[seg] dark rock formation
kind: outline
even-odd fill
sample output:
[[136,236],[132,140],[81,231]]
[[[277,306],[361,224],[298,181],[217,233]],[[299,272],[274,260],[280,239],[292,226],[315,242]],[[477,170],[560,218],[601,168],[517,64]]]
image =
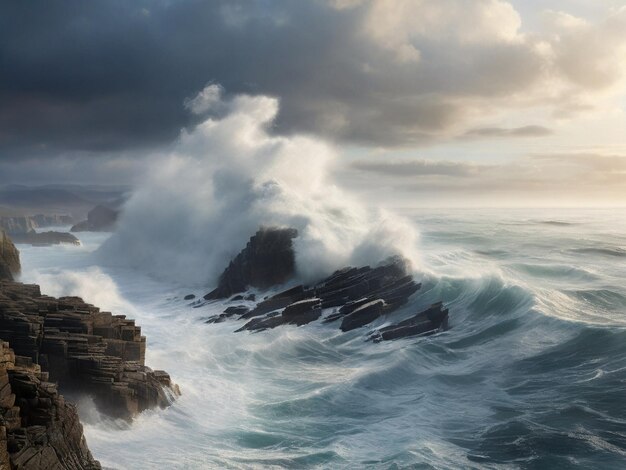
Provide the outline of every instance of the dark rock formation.
[[249,308],[245,306],[232,306],[227,308],[226,308],[222,314],[213,316],[207,319],[205,323],[220,323],[228,318],[236,315],[241,316],[248,312]]
[[[297,286],[262,301],[252,310],[239,317],[243,319],[252,319],[237,331],[250,330],[261,330],[278,326],[282,324],[291,324],[302,325],[321,318],[323,309],[334,309],[332,313],[324,320],[330,322],[342,319],[341,327],[342,331],[348,331],[371,323],[382,315],[393,312],[406,303],[409,297],[421,287],[408,274],[408,265],[402,258],[394,257],[377,267],[348,268],[338,271],[313,287]],[[279,310],[283,311],[278,315]]]
[[102,205],[98,205],[88,212],[87,219],[71,227],[71,232],[80,232],[84,231],[99,232],[113,231],[118,217],[118,211]]
[[376,330],[370,338],[375,342],[398,339],[413,336],[432,334],[447,328],[448,324],[448,309],[443,308],[442,302],[439,302],[430,306],[427,310],[423,311],[408,319],[392,325]]
[[8,236],[4,232],[0,230],[0,280],[12,280],[20,273],[21,269],[19,256],[19,252]]
[[184,300],[191,300],[195,299],[196,296],[193,294],[187,294],[189,295],[185,295]]
[[36,470],[43,469],[95,470],[101,468],[100,464],[94,459],[87,447],[80,422],[74,406],[65,402],[64,398],[58,394],[56,385],[48,381],[48,374],[29,358],[18,356],[9,348],[9,343],[2,341],[0,345],[0,469]]
[[297,230],[291,229],[264,228],[258,231],[250,240],[247,245],[231,262],[219,279],[218,287],[203,298],[207,300],[223,299],[244,291],[249,287],[264,289],[284,283],[292,277],[295,271],[295,259],[292,242],[297,235]]
[[76,297],[52,298],[41,294],[38,286],[0,280],[0,339],[9,341],[16,354],[26,357],[50,374],[50,380],[58,382],[62,391],[90,394],[101,411],[112,416],[128,419],[147,408],[168,406],[178,391],[166,372],[153,371],[144,365],[145,349],[145,337],[141,335],[140,328],[124,316],[104,312]]
[[[287,324],[300,326],[323,318],[323,323],[332,323],[341,320],[340,329],[345,332],[365,326],[384,316],[392,313],[407,304],[410,296],[420,289],[421,284],[415,282],[410,272],[408,262],[400,257],[392,257],[376,267],[348,267],[337,271],[312,287],[298,285],[263,300],[250,309],[248,305],[229,306],[223,313],[209,318],[205,323],[220,323],[231,317],[249,321],[235,331],[260,331]],[[221,276],[218,288],[205,296],[206,300],[225,298],[243,291],[249,286],[265,288],[283,283],[293,275],[295,258],[291,241],[297,234],[295,230],[271,229],[259,231],[250,241],[246,247],[231,263]],[[372,339],[378,341],[425,334],[447,328],[448,311],[439,303],[407,320],[377,331]],[[239,295],[231,297],[230,301],[254,301],[255,297]]]
[[35,246],[46,246],[62,244],[67,244],[80,245],[79,239],[71,233],[65,232],[50,231],[37,233],[33,231],[25,234],[13,234],[12,237],[15,243],[22,244],[29,244]]

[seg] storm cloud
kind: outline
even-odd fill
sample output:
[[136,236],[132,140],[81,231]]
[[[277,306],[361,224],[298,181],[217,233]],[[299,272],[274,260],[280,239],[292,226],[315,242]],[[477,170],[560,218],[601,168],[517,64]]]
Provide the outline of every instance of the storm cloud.
[[177,0],[93,0],[43,0],[24,2],[0,1],[0,159],[9,160],[29,156],[107,155],[161,147],[178,138],[181,128],[191,128],[202,121],[201,112],[188,106],[207,85],[220,84],[228,95],[246,94],[279,97],[280,111],[271,131],[278,134],[310,133],[332,140],[366,146],[414,146],[438,142],[468,133],[485,138],[521,135],[542,135],[548,132],[541,122],[519,122],[501,132],[490,120],[514,110],[542,109],[545,113],[562,118],[594,107],[593,94],[609,92],[623,81],[626,38],[626,9],[614,11],[606,18],[592,23],[560,12],[547,12],[543,30],[528,31],[514,3],[498,0],[394,0],[320,0],[305,2],[282,0]]

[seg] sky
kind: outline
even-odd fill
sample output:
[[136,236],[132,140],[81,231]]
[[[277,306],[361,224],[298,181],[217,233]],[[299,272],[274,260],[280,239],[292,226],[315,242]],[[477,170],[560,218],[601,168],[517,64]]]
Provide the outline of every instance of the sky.
[[[207,118],[199,107],[216,88],[226,100],[243,95],[276,97],[280,108],[268,131],[277,136],[306,136],[332,145],[339,156],[331,167],[336,181],[366,199],[397,206],[626,206],[626,0],[248,0],[209,1],[191,0],[47,0],[23,2],[0,0],[0,184],[15,183],[36,185],[54,183],[134,184],[157,157],[167,153]],[[213,106],[211,119],[220,119],[220,110]]]

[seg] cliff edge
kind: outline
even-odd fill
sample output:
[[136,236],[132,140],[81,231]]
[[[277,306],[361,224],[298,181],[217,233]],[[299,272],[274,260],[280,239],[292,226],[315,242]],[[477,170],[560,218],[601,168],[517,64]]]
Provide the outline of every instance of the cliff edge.
[[19,275],[21,268],[19,254],[19,252],[9,237],[4,233],[6,232],[0,230],[0,280],[13,280],[15,276]]

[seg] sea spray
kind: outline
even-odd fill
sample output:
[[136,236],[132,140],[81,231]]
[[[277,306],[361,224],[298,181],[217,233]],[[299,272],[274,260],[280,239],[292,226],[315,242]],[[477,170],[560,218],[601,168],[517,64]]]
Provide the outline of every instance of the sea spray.
[[160,278],[186,285],[204,285],[214,283],[222,270],[260,226],[283,226],[297,228],[300,236],[295,240],[297,272],[306,281],[326,276],[335,269],[351,264],[374,264],[391,255],[401,254],[414,263],[418,260],[414,249],[417,237],[415,228],[389,212],[363,204],[334,185],[330,173],[338,152],[330,144],[308,136],[271,136],[269,129],[278,112],[278,101],[271,97],[240,95],[227,100],[222,98],[222,88],[211,85],[186,104],[189,109],[203,114],[204,120],[192,130],[182,132],[174,150],[166,157],[156,157],[152,167],[124,208],[117,231],[100,250],[100,262],[125,264],[145,270]]

